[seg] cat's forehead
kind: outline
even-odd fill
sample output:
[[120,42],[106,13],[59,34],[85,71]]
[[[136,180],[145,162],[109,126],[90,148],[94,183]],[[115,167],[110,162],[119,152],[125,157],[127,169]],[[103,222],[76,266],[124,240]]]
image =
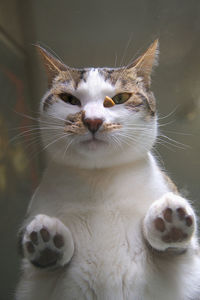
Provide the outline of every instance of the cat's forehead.
[[91,68],[91,69],[86,71],[85,77],[80,81],[77,87],[77,92],[83,93],[89,93],[94,95],[100,93],[101,92],[108,94],[112,93],[112,92],[114,89],[114,85],[108,80],[103,76],[98,68]]
[[107,68],[103,68],[99,69],[99,73],[104,77],[106,81],[108,81],[118,90],[127,91],[131,91],[134,87],[138,78],[136,71],[134,68],[130,69],[126,67],[122,67],[120,68],[115,68],[111,69]]
[[87,91],[94,92],[100,90],[104,90],[110,92],[116,89],[118,90],[122,89],[124,90],[128,90],[133,87],[134,83],[136,82],[137,76],[133,70],[129,71],[128,69],[124,68],[86,68],[82,69],[70,69],[66,72],[61,72],[57,78],[56,77],[55,83],[66,83],[72,87],[72,88],[78,92],[83,92]]

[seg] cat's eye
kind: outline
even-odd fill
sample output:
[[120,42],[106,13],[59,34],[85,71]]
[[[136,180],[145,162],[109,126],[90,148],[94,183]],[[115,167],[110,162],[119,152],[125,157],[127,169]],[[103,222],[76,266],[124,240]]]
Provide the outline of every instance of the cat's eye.
[[72,95],[67,93],[62,93],[58,95],[60,99],[67,103],[71,104],[72,105],[82,106],[81,105],[81,103],[79,99]]
[[121,104],[125,102],[130,98],[131,94],[129,93],[122,93],[115,95],[112,99],[115,103],[116,104]]

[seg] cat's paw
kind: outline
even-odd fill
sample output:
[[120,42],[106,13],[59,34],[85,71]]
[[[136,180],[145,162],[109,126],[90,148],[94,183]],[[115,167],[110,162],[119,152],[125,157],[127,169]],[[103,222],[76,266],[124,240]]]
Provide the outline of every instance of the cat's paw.
[[34,265],[41,268],[46,268],[59,266],[63,266],[69,262],[73,254],[74,250],[74,246],[71,234],[67,227],[59,220],[55,218],[40,214],[42,215],[36,215],[34,219],[27,225],[22,241],[22,245],[25,257]]
[[167,193],[161,198],[153,203],[149,209],[144,219],[143,228],[145,237],[149,243],[152,247],[158,250],[165,250],[169,248],[174,248],[183,249],[187,247],[195,231],[196,225],[195,214],[192,208],[188,202],[183,198],[179,196],[172,193]]

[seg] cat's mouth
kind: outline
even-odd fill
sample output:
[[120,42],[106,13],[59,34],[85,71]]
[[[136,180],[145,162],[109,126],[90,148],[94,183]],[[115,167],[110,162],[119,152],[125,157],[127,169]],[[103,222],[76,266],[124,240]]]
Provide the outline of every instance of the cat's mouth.
[[86,147],[90,150],[95,150],[99,147],[104,146],[108,143],[107,142],[103,140],[99,140],[101,139],[95,137],[91,137],[90,139],[85,140],[81,142],[82,145]]

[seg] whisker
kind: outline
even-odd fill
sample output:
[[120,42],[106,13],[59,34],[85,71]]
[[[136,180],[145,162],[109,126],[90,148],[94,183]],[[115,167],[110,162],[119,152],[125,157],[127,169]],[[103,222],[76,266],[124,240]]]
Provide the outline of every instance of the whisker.
[[187,148],[192,148],[190,146],[177,141],[173,139],[168,137],[168,136],[162,134],[158,137],[163,138],[164,138],[173,143],[176,145],[182,146],[184,148],[182,149]]
[[[143,146],[147,145],[145,143],[140,141],[138,144],[138,140],[132,136],[130,136],[126,134],[122,133],[124,134],[121,134],[121,137],[129,140],[130,141],[136,142],[138,147],[138,145],[142,145],[144,149],[146,149],[148,151],[150,150],[146,147]],[[123,140],[123,142],[130,146],[131,145],[130,142],[129,142],[125,140]]]
[[50,146],[58,141],[63,138],[65,138],[69,135],[65,134],[63,135],[57,139],[52,141],[52,142],[46,145],[42,150],[42,151],[46,149]]
[[168,141],[164,140],[160,138],[157,138],[157,145],[159,143],[164,145],[165,144],[169,145],[175,148],[185,150],[185,148],[181,146],[179,146]]
[[66,134],[61,135],[58,139],[57,137],[57,139],[52,141],[45,146],[39,151],[30,159],[32,159],[37,155],[42,152],[48,148],[52,145],[59,141],[60,140],[65,138],[69,135]]
[[158,120],[162,120],[167,118],[174,114],[177,110],[179,106],[178,104],[172,111],[165,116],[163,117],[159,117],[158,115]]
[[115,53],[115,57],[114,68],[116,68],[117,64],[117,53]]
[[173,124],[174,122],[175,124],[175,120],[171,120],[173,121],[166,122],[168,123],[158,124],[158,127],[162,127]]
[[[25,145],[24,148],[25,150],[26,148],[26,150],[32,146],[37,146],[38,144],[43,145],[43,143],[40,135],[36,136],[32,136],[32,138],[28,137],[28,143],[27,141],[23,141]],[[48,133],[50,134],[45,134],[45,141],[47,142],[52,141],[52,134]],[[60,136],[63,135],[63,131],[62,133],[56,135],[56,136]],[[39,154],[41,152],[40,150]],[[20,142],[21,144],[21,141]]]
[[19,112],[15,111],[13,111],[17,114],[25,118],[33,121],[39,123],[48,124],[46,125],[50,125],[53,124],[49,121],[51,120],[58,122],[59,122],[58,124],[60,124],[60,122],[58,121],[62,121],[64,122],[67,120],[57,117],[58,116],[48,115],[48,121],[46,121],[42,120],[45,118],[41,119],[41,116],[36,118],[26,114]]
[[161,155],[156,147],[156,144],[155,144],[152,149],[151,151],[153,152],[155,158],[157,159],[158,163],[160,163],[160,169],[161,167],[162,165],[162,170],[164,171],[166,170],[165,165],[165,163]]
[[166,131],[165,132],[179,135],[186,136],[193,136],[193,134],[191,133],[179,132],[171,130],[168,130],[162,129],[162,131]]
[[74,140],[69,141],[71,142],[67,142],[65,150],[63,156],[63,160],[65,156],[67,152],[67,151],[72,143],[73,143]]
[[119,148],[123,149],[121,148],[123,148],[121,143],[119,139],[118,140],[117,136],[111,135],[111,137],[118,147],[119,145]]
[[131,60],[130,58],[126,66],[120,68],[122,69],[121,72],[120,72],[116,82],[117,83],[119,79],[121,79],[127,69],[132,62],[134,62],[134,61],[136,57],[137,53],[139,53],[139,50],[136,54],[131,57]]
[[161,140],[162,141],[157,141],[156,144],[159,145],[163,146],[167,149],[173,152],[174,152],[176,151],[172,148],[168,146],[168,142],[166,146],[165,141]]
[[22,137],[26,137],[36,133],[38,132],[36,131],[40,132],[44,130],[49,130],[53,131],[63,129],[62,127],[51,127],[51,128],[49,127],[45,128],[43,127],[39,128],[40,127],[32,129],[31,129],[20,133],[15,136],[12,138],[11,138],[9,142],[11,143],[17,139]]
[[36,139],[32,140],[28,143],[27,144],[25,143],[24,149],[26,150],[33,146],[37,146],[42,144],[42,142],[40,138],[38,136]]
[[123,52],[123,54],[120,65],[121,67],[124,63],[124,59],[126,55],[128,49],[133,38],[132,36],[132,32],[129,37],[128,41],[125,48]]

